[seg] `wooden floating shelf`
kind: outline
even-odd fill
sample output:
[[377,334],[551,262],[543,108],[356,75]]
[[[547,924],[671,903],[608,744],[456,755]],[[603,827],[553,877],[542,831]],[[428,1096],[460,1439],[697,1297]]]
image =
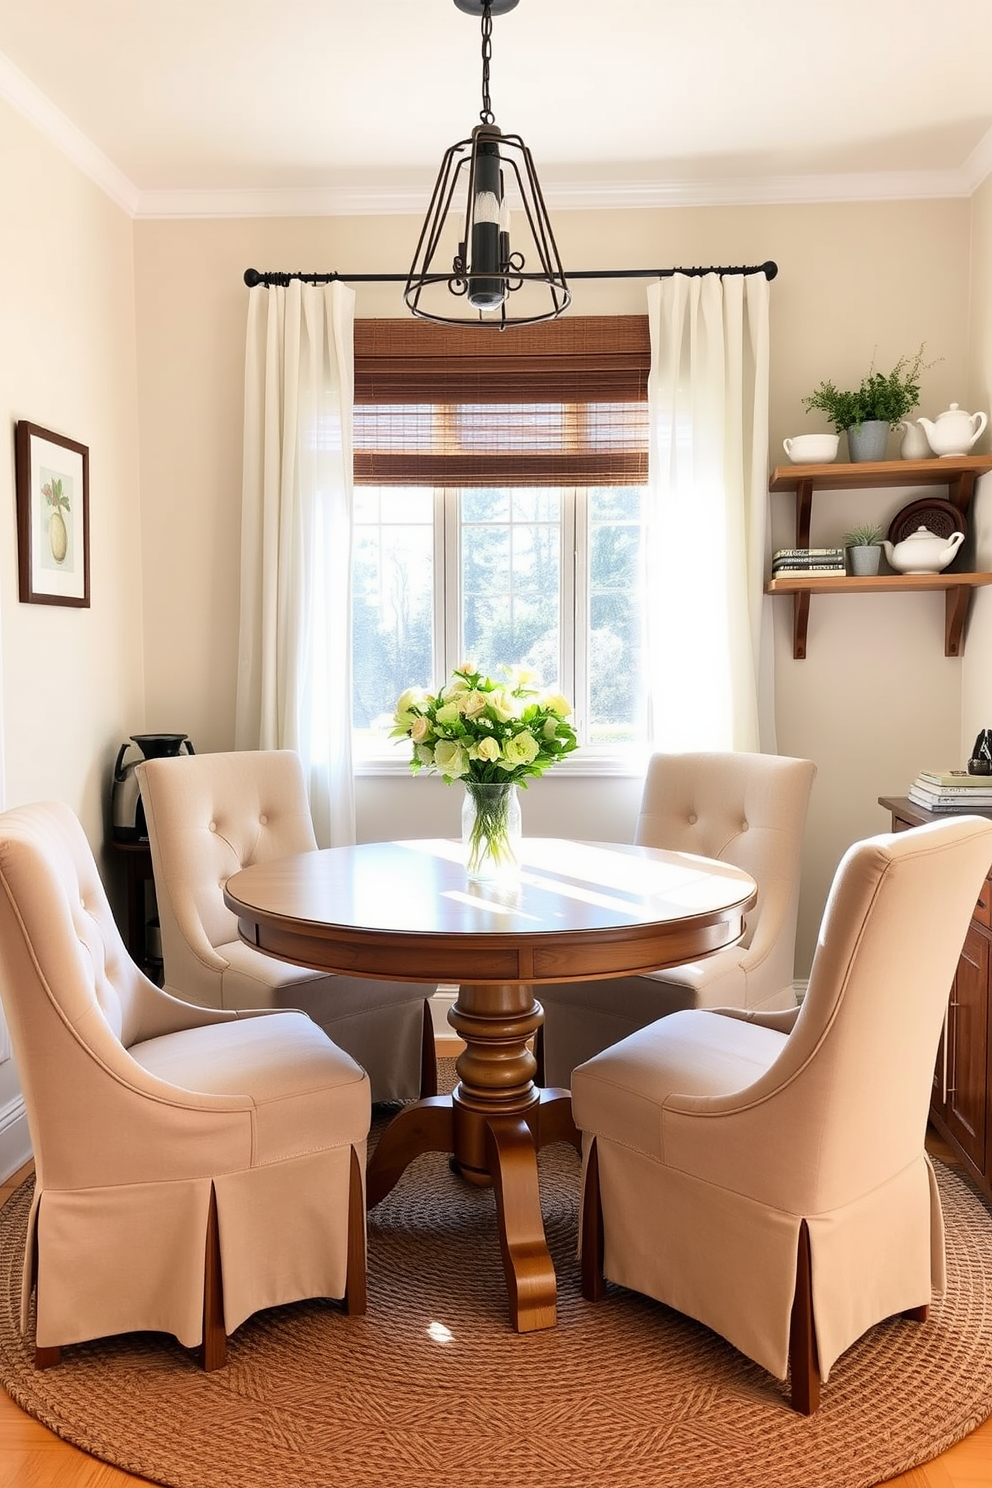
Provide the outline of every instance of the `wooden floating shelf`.
[[973,572],[955,573],[942,572],[934,574],[889,574],[872,576],[818,575],[810,577],[792,576],[770,580],[764,591],[771,594],[804,592],[823,594],[834,593],[937,590],[947,590],[960,587],[966,589],[992,585],[992,572]]
[[[794,492],[796,503],[796,548],[809,547],[812,499],[814,491],[871,489],[885,487],[947,486],[948,498],[965,517],[978,478],[992,470],[992,456],[966,456],[909,461],[809,464],[794,464],[774,469],[769,485],[770,492]],[[958,657],[963,654],[964,629],[974,588],[992,584],[992,572],[946,572],[924,575],[885,574],[867,577],[840,575],[793,576],[770,580],[764,588],[769,595],[789,594],[793,596],[793,658],[805,659],[810,595],[929,590],[945,592],[945,656]]]
[[992,469],[992,456],[975,456],[938,457],[919,461],[902,460],[879,462],[809,464],[793,464],[774,468],[769,487],[770,492],[791,491],[799,493],[806,487],[811,491],[866,489],[881,487],[947,485],[949,499],[964,512],[970,500],[976,479]]
[[792,594],[794,598],[794,622],[793,651],[794,659],[805,659],[810,594],[841,594],[904,591],[945,591],[945,656],[957,657],[963,654],[963,633],[973,588],[992,584],[992,573],[973,572],[954,574],[915,575],[843,576],[791,577],[772,580],[764,587],[767,594]]

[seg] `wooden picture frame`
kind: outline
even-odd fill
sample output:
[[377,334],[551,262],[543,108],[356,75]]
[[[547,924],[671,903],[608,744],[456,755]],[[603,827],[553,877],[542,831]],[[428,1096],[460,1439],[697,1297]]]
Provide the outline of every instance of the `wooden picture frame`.
[[21,419],[15,426],[15,453],[19,593],[20,602],[77,607],[90,607],[89,494],[89,454],[87,446]]

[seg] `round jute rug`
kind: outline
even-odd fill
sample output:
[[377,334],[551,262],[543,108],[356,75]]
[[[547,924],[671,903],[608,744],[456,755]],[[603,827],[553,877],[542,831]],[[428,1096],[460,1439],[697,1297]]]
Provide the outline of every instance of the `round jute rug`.
[[575,1257],[579,1163],[573,1150],[558,1144],[541,1153],[545,1221],[559,1281],[559,1322],[554,1330],[519,1336],[508,1327],[491,1192],[466,1187],[439,1156],[422,1156],[369,1218],[369,1312],[349,1319],[333,1304],[310,1301],[252,1318],[230,1341],[228,1367],[206,1376],[190,1353],[162,1335],[135,1335],[68,1348],[59,1367],[39,1373],[18,1330],[18,1295],[30,1185],[24,1186],[0,1213],[0,1378],[16,1402],[61,1436],[97,1457],[171,1488],[866,1488],[938,1454],[992,1414],[992,1218],[953,1172],[937,1167],[947,1224],[950,1289],[924,1326],[900,1320],[877,1326],[837,1363],[816,1416],[802,1419],[789,1409],[787,1389],[706,1329],[653,1302],[613,1287],[598,1306],[582,1301]]

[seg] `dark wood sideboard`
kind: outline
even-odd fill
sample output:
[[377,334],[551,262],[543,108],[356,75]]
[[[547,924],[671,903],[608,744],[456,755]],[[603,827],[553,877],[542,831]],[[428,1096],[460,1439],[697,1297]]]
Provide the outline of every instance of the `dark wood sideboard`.
[[[935,1070],[930,1112],[933,1126],[960,1156],[964,1167],[992,1198],[992,982],[992,865],[973,913],[950,992],[945,1024]],[[947,813],[933,813],[903,797],[878,797],[879,804],[890,812],[893,830],[904,830],[943,818]],[[992,819],[991,811],[984,810],[967,813]]]

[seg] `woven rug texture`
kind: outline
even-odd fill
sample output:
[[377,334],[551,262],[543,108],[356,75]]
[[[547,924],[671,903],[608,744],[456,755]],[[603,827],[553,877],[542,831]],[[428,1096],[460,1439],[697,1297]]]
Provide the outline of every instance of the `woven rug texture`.
[[194,1355],[163,1335],[134,1335],[66,1348],[60,1367],[38,1373],[18,1328],[20,1273],[31,1185],[26,1183],[0,1214],[0,1379],[16,1402],[57,1434],[95,1456],[169,1488],[615,1488],[867,1488],[939,1454],[992,1413],[992,1220],[985,1206],[956,1174],[937,1164],[947,1224],[949,1290],[923,1327],[901,1319],[875,1327],[836,1364],[817,1414],[803,1419],[789,1409],[787,1389],[711,1332],[657,1303],[612,1287],[597,1306],[582,1300],[575,1254],[580,1161],[572,1149],[556,1143],[540,1157],[545,1223],[559,1283],[558,1328],[520,1336],[509,1329],[491,1193],[459,1182],[442,1156],[423,1155],[369,1218],[369,1312],[349,1319],[335,1303],[306,1301],[249,1319],[230,1341],[228,1367],[204,1375]]

